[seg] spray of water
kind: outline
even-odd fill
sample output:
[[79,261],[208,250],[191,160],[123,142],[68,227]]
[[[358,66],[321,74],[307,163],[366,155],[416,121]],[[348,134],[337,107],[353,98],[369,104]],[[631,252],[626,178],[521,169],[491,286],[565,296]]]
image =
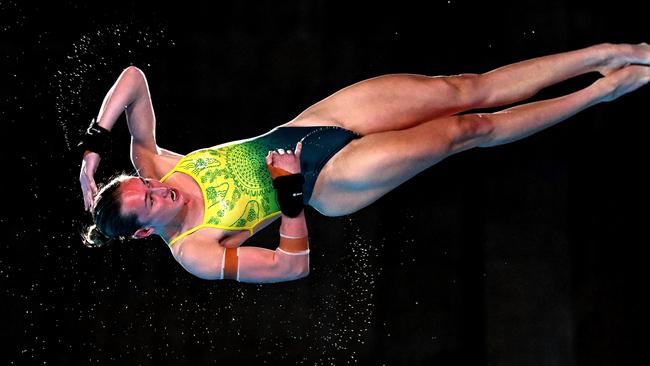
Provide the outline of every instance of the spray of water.
[[173,41],[169,39],[163,27],[140,26],[135,24],[112,24],[82,35],[70,47],[70,51],[52,72],[50,87],[56,94],[56,120],[63,132],[67,149],[72,150],[74,138],[85,129],[96,114],[102,98],[117,74],[126,67],[135,64],[150,67],[157,57],[160,57],[160,49],[175,45]]

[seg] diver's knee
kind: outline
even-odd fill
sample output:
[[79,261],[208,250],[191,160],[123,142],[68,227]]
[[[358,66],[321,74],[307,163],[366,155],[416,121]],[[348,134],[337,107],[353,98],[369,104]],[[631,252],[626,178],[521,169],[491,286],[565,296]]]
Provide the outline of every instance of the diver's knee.
[[324,200],[311,198],[308,205],[324,216],[331,217],[337,217],[344,216],[351,213],[350,209],[344,205],[341,205],[336,199]]
[[452,152],[463,150],[484,144],[486,142],[491,138],[494,130],[494,123],[488,114],[471,114],[459,116],[455,122],[451,148]]
[[484,104],[486,99],[484,84],[480,74],[460,74],[456,75],[444,77],[444,81],[446,81],[448,85],[452,87],[455,92],[454,93],[459,101],[463,109],[470,109],[475,108]]

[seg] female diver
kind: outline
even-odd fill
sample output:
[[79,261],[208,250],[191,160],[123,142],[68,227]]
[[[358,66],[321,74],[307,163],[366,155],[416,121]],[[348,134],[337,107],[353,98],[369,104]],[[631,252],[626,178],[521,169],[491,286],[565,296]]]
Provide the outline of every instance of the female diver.
[[[407,74],[384,75],[354,84],[311,106],[291,121],[257,137],[198,150],[184,156],[156,146],[155,117],[145,75],[133,65],[125,69],[105,97],[95,123],[88,130],[80,146],[83,156],[80,179],[86,209],[91,211],[95,223],[84,237],[88,245],[97,246],[116,238],[143,238],[156,233],[168,244],[175,259],[189,272],[203,279],[233,279],[245,282],[273,282],[291,280],[306,276],[309,271],[309,252],[303,203],[328,216],[346,215],[361,209],[425,169],[453,154],[476,147],[490,147],[515,141],[555,124],[597,103],[613,100],[646,84],[650,79],[650,45],[603,44],[514,63],[483,74],[466,74],[432,77]],[[93,179],[108,133],[124,109],[131,138],[131,159],[138,175],[117,177],[99,190]],[[474,109],[508,105],[529,98],[545,87],[587,72],[598,72],[603,76],[585,88],[561,97],[520,105],[494,113],[460,113]],[[241,245],[245,240],[281,216],[280,242],[276,251]]]

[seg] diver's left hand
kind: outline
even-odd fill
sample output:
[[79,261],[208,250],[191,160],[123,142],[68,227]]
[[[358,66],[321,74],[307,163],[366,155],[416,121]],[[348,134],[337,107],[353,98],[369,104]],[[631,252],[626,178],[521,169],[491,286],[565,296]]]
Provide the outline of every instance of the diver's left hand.
[[294,151],[279,149],[276,151],[269,151],[266,157],[266,161],[272,178],[287,174],[277,169],[271,169],[274,168],[278,168],[290,174],[300,173],[300,159],[302,147],[302,143],[298,142]]
[[93,207],[94,198],[98,190],[94,178],[95,173],[100,160],[99,154],[93,152],[89,152],[84,155],[82,162],[79,179],[84,201],[84,207],[86,211],[91,211]]

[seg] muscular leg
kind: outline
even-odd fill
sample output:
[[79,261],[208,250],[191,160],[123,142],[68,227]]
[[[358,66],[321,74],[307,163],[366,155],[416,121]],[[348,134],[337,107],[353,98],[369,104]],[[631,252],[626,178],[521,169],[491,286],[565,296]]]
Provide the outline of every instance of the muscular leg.
[[466,130],[467,136],[478,136],[482,133],[488,133],[493,128],[489,124],[471,123],[466,116],[451,116],[426,122],[404,130],[374,133],[353,141],[335,155],[324,167],[319,174],[309,204],[324,215],[331,216],[339,216],[353,213],[370,204],[388,192],[427,168],[452,154],[454,149],[454,140],[462,136],[462,129]]
[[386,131],[407,129],[427,121],[473,109],[507,105],[529,98],[543,88],[581,74],[597,71],[605,75],[629,63],[650,64],[650,48],[647,44],[629,45],[602,44],[583,49],[522,61],[482,74],[468,74],[434,77],[405,74],[385,75],[360,82],[345,88],[307,109],[288,125],[299,125],[324,123],[339,125],[364,135]]
[[446,117],[429,121],[404,130],[382,132],[368,135],[352,142],[332,158],[322,170],[316,183],[310,205],[326,215],[333,216],[345,215],[361,209],[420,172],[450,155],[475,147],[485,147],[508,143],[523,138],[566,119],[578,112],[600,102],[609,101],[634,90],[650,81],[650,66],[629,66],[618,70],[579,91],[562,97],[518,106],[501,112],[490,114],[472,114]]

